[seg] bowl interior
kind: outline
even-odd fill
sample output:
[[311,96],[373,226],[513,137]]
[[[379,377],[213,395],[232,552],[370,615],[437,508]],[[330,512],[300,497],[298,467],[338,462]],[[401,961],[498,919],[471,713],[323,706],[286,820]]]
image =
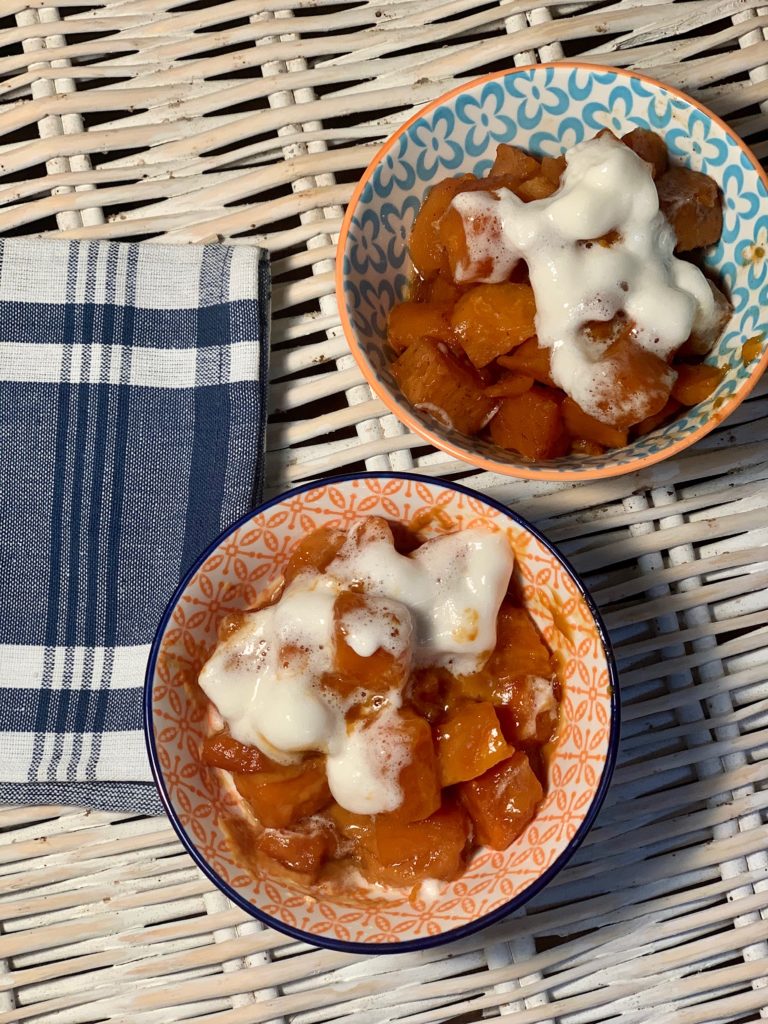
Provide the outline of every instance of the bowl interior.
[[[371,383],[393,410],[438,446],[493,470],[531,477],[593,477],[638,468],[638,462],[656,461],[660,454],[693,440],[705,427],[723,419],[768,356],[768,266],[768,218],[766,178],[740,142],[722,124],[680,94],[631,73],[562,64],[527,68],[481,80],[434,104],[395,135],[374,160],[351,207],[341,265],[344,311],[351,331],[350,342]],[[432,184],[444,178],[469,173],[483,175],[490,169],[497,143],[511,143],[539,155],[556,155],[607,127],[620,135],[642,125],[663,135],[673,161],[705,172],[717,181],[724,195],[724,225],[721,241],[707,255],[706,264],[717,272],[733,302],[733,314],[722,339],[706,361],[729,368],[722,382],[709,398],[664,427],[621,449],[594,456],[569,456],[535,466],[481,438],[471,438],[443,426],[406,402],[388,367],[393,356],[386,343],[386,321],[391,306],[406,295],[410,269],[406,243],[421,201]],[[742,359],[742,343],[753,337],[761,338],[761,354],[746,365]]]
[[[585,833],[604,793],[615,750],[617,725],[611,667],[593,614],[569,571],[545,544],[508,514],[468,492],[418,478],[371,475],[304,488],[264,508],[220,541],[194,572],[161,628],[150,664],[148,701],[150,748],[161,789],[182,838],[204,868],[230,897],[277,927],[302,930],[322,943],[399,943],[431,941],[500,912],[514,899],[524,900],[555,872]],[[271,878],[250,876],[232,859],[217,821],[235,802],[221,772],[201,767],[198,757],[206,713],[196,685],[197,673],[215,644],[216,625],[225,611],[244,607],[280,572],[297,540],[321,524],[346,526],[357,517],[372,514],[413,524],[433,535],[477,525],[505,531],[516,554],[516,573],[523,586],[524,600],[558,658],[564,693],[561,734],[550,767],[550,788],[535,820],[506,852],[480,851],[461,880],[437,885],[427,898],[409,901],[407,895],[382,903],[363,895],[340,900],[324,896],[311,900]]]

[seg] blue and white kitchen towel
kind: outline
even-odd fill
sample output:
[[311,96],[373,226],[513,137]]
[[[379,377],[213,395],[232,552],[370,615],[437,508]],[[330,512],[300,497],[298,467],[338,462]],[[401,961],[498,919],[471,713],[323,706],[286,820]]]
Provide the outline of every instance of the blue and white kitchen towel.
[[258,500],[262,482],[268,358],[269,270],[267,253],[253,247],[193,247],[12,238],[0,241],[0,803],[73,804],[142,813],[160,812],[146,756],[141,721],[141,697],[149,645],[167,603],[186,568],[217,534]]

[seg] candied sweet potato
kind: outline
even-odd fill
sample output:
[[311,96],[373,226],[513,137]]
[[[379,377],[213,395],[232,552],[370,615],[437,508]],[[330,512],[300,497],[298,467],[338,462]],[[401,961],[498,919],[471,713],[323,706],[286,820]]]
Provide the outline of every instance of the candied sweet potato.
[[482,774],[495,764],[511,755],[511,751],[506,742],[493,706],[485,701],[465,705],[452,713],[437,726],[435,733],[441,786],[447,786],[474,778]]
[[430,339],[420,339],[408,347],[392,365],[392,372],[408,401],[433,413],[438,420],[466,434],[474,434],[484,425],[493,410],[495,402],[484,394],[482,381],[472,369],[458,361],[447,348]]
[[501,726],[504,737],[514,747],[526,746],[533,743],[543,745],[551,739],[557,727],[559,707],[555,690],[556,684],[552,678],[529,675],[517,681],[507,690],[505,703],[496,708],[497,717]]
[[515,192],[519,198],[527,202],[548,198],[557,191],[558,186],[549,178],[541,174],[523,182],[515,188]]
[[441,307],[453,307],[458,300],[461,294],[461,288],[455,284],[453,280],[441,274],[437,274],[429,283],[428,288],[428,298],[429,302]]
[[606,449],[604,446],[592,441],[582,438],[577,438],[572,440],[571,447],[571,453],[579,455],[599,455],[604,453]]
[[418,821],[429,816],[440,806],[441,798],[438,763],[430,726],[423,718],[409,710],[402,710],[397,733],[392,742],[402,744],[409,755],[399,774],[399,783],[404,798],[398,808],[379,817],[395,822],[404,823]]
[[285,583],[289,583],[296,577],[305,572],[323,572],[336,556],[346,539],[346,533],[336,528],[323,526],[303,537],[294,548],[284,570]]
[[632,434],[637,437],[646,435],[667,422],[680,410],[681,404],[671,396],[660,411],[646,418],[632,428]]
[[414,222],[409,241],[409,251],[412,262],[418,273],[424,278],[429,278],[442,269],[448,269],[446,253],[438,233],[439,221],[448,208],[453,198],[462,189],[462,184],[468,180],[476,180],[471,175],[463,178],[446,179],[434,185],[428,193]]
[[500,143],[497,148],[495,160],[489,173],[489,177],[503,176],[509,180],[508,188],[513,189],[515,185],[537,176],[542,172],[540,162],[519,148],[508,144]]
[[214,735],[206,737],[200,749],[200,759],[203,764],[212,767],[220,768],[246,775],[258,772],[279,769],[278,765],[257,747],[240,743],[231,736],[228,731],[225,730]]
[[532,377],[512,371],[506,371],[502,375],[494,384],[489,386],[484,389],[484,393],[489,397],[494,398],[502,398],[515,397],[527,391],[532,387],[534,382]]
[[589,440],[608,448],[624,447],[627,443],[627,431],[619,429],[594,418],[583,411],[579,405],[568,396],[563,401],[561,408],[565,426],[571,437]]
[[478,778],[470,781],[461,783],[458,788],[460,799],[471,817],[474,827],[475,841],[497,850],[505,850],[523,830],[533,817],[537,806],[543,796],[542,786],[532,769],[526,754],[517,751],[513,756],[495,766]]
[[374,821],[371,845],[363,848],[361,870],[370,881],[392,886],[409,886],[428,878],[450,880],[459,876],[463,870],[470,837],[469,819],[463,809],[456,805],[447,805],[440,808],[427,819],[405,824],[390,820],[387,816],[377,816]]
[[503,367],[531,377],[536,381],[551,387],[556,387],[551,375],[550,350],[544,346],[540,346],[536,337],[532,337],[524,342],[508,355],[498,357],[498,364]]
[[559,403],[552,393],[535,386],[515,398],[502,399],[498,411],[490,422],[490,434],[494,442],[504,448],[516,451],[525,458],[534,461],[552,459],[567,452],[568,445]]
[[661,210],[673,228],[677,239],[675,252],[684,252],[717,243],[722,231],[722,198],[716,182],[703,173],[682,167],[672,167],[659,177],[656,182]]
[[[489,276],[494,269],[494,256],[489,250],[495,249],[497,257],[502,247],[502,223],[500,217],[496,216],[492,207],[469,217],[466,221],[460,212],[451,206],[442,217],[438,230],[439,237],[444,249],[451,278],[464,285],[481,281]],[[489,254],[475,261],[470,258],[470,239],[474,240],[477,236],[483,240],[482,249]]]
[[672,397],[685,406],[692,406],[706,400],[722,381],[727,371],[727,367],[717,367],[702,363],[697,365],[681,364],[676,364],[677,378],[672,388]]
[[391,311],[388,319],[387,338],[395,352],[400,352],[409,346],[412,342],[421,338],[432,338],[438,340],[445,340],[450,337],[451,329],[449,316],[450,311],[446,306],[433,303],[408,301],[395,304]]
[[305,876],[309,882],[316,881],[323,866],[333,848],[332,831],[328,828],[309,830],[302,832],[287,830],[266,829],[258,838],[257,847],[261,853],[294,872],[298,872]]
[[715,314],[710,324],[705,328],[694,329],[689,338],[678,352],[678,355],[688,356],[690,355],[703,357],[707,355],[721,336],[732,312],[731,303],[714,282],[708,279],[708,283],[713,296],[715,307]]
[[630,148],[651,167],[652,178],[656,179],[665,173],[668,167],[668,155],[666,145],[661,136],[650,130],[639,127],[621,137],[621,141]]
[[607,423],[622,431],[654,414],[662,409],[670,395],[675,378],[675,372],[660,358],[637,345],[630,337],[622,336],[608,348],[603,358],[603,377],[612,383],[610,390],[595,401],[596,408]]
[[333,671],[322,678],[323,685],[335,691],[344,697],[348,697],[357,689],[361,687],[373,693],[383,694],[392,689],[401,689],[407,678],[410,660],[407,648],[400,657],[381,647],[368,656],[361,655],[348,644],[349,619],[363,615],[378,617],[385,616],[389,622],[392,634],[401,634],[411,626],[399,620],[393,611],[381,608],[375,600],[362,593],[350,591],[344,591],[338,595],[334,604],[334,634],[335,646]]
[[565,156],[562,154],[556,157],[544,156],[541,161],[541,173],[546,178],[554,185],[559,186],[564,171],[567,165]]
[[534,334],[536,309],[533,291],[530,285],[505,282],[496,284],[480,284],[470,290],[459,299],[451,316],[451,324],[470,361],[478,368],[486,366],[498,356],[508,352]]
[[280,766],[274,771],[247,774],[233,773],[233,779],[238,790],[264,827],[283,829],[288,828],[302,818],[322,810],[331,800],[323,758],[311,758],[298,765]]
[[462,693],[471,698],[489,702],[497,706],[505,704],[514,699],[516,689],[528,676],[547,679],[553,677],[553,668],[549,651],[528,612],[523,608],[506,599],[502,604],[497,618],[496,645],[484,667],[477,672],[459,678],[458,682]]

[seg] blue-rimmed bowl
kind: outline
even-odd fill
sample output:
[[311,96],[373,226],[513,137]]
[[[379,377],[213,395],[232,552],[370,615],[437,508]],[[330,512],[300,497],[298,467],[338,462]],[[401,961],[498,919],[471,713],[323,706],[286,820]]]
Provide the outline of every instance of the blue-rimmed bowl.
[[[394,952],[424,948],[465,936],[505,916],[532,897],[562,868],[587,833],[604,798],[615,761],[619,725],[616,669],[600,616],[572,568],[536,530],[505,507],[467,488],[410,474],[367,473],[308,484],[271,501],[235,524],[200,556],[170,602],[151,649],[145,689],[145,724],[151,765],[169,818],[196,863],[229,898],[265,923],[305,941],[352,952]],[[421,534],[434,535],[468,527],[503,531],[515,553],[515,576],[523,599],[557,659],[563,695],[560,730],[549,761],[547,793],[532,822],[506,851],[478,850],[461,879],[432,885],[417,896],[407,891],[337,894],[317,889],[300,892],[274,877],[245,870],[226,841],[225,822],[237,809],[237,797],[225,772],[202,765],[198,754],[208,726],[207,703],[197,685],[199,671],[216,642],[216,626],[226,612],[249,607],[282,570],[296,542],[319,525],[344,527],[366,514],[418,525]]]
[[[685,94],[634,72],[570,63],[519,68],[467,83],[428,105],[389,139],[366,170],[350,202],[342,228],[337,263],[337,294],[345,333],[356,360],[375,393],[401,421],[432,444],[479,468],[518,477],[558,480],[587,480],[623,474],[646,467],[686,448],[721,423],[751,391],[768,362],[768,178],[748,148],[723,121]],[[441,424],[408,403],[389,370],[393,355],[386,342],[386,320],[392,305],[406,296],[410,271],[406,242],[420,205],[430,187],[443,178],[469,173],[482,176],[490,169],[498,143],[510,143],[540,155],[555,156],[606,127],[621,135],[641,125],[663,135],[673,162],[705,172],[718,182],[724,197],[724,225],[721,241],[707,253],[706,264],[718,273],[733,303],[733,314],[723,336],[706,361],[728,369],[712,396],[666,425],[622,448],[591,456],[573,455],[534,465],[482,438],[466,436]],[[743,343],[758,337],[759,353],[746,362],[742,356]]]

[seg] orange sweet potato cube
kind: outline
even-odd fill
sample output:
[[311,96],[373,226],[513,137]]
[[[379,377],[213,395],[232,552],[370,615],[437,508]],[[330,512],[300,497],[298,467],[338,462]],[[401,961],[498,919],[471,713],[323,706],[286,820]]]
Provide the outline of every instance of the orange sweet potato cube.
[[461,288],[454,283],[452,279],[446,277],[442,274],[439,274],[430,280],[428,295],[429,302],[441,307],[453,307],[461,294]]
[[517,838],[534,816],[538,804],[543,796],[543,790],[524,753],[516,752],[513,756],[495,766],[477,779],[461,783],[458,788],[460,799],[471,817],[474,827],[475,840],[481,844],[497,850],[504,850]]
[[722,198],[716,182],[705,174],[683,167],[672,167],[659,177],[656,182],[661,210],[673,228],[677,239],[675,252],[683,252],[714,244],[719,240],[722,230]]
[[613,386],[609,394],[596,402],[596,410],[605,421],[620,430],[624,430],[659,411],[665,404],[670,395],[675,378],[674,371],[660,358],[637,345],[630,336],[622,336],[608,348],[603,359],[603,371],[606,378],[613,380]]
[[269,828],[287,829],[301,819],[322,810],[331,800],[323,758],[311,758],[298,765],[280,766],[274,771],[251,774],[233,773],[234,784],[263,826]]
[[572,438],[592,441],[606,448],[618,448],[627,445],[627,431],[618,429],[595,418],[584,412],[578,404],[569,397],[565,397],[561,407],[566,429]]
[[479,368],[487,365],[500,355],[504,354],[535,334],[535,321],[536,309],[533,291],[530,285],[505,282],[496,284],[480,284],[470,290],[458,300],[451,317],[451,324],[459,340],[473,365]]
[[299,575],[305,572],[323,572],[338,553],[346,538],[346,534],[342,531],[332,527],[322,526],[302,538],[294,548],[284,570],[285,582],[289,583]]
[[393,822],[408,823],[427,818],[439,808],[441,800],[438,763],[430,727],[427,721],[411,711],[403,710],[400,714],[397,735],[393,737],[393,744],[402,745],[408,753],[408,758],[401,769],[398,780],[403,796],[401,805],[393,811],[377,816]]
[[685,406],[692,406],[707,399],[722,381],[727,371],[727,367],[718,367],[705,364],[691,365],[682,363],[674,367],[677,372],[677,378],[672,388],[672,397]]
[[464,868],[470,833],[469,819],[463,809],[456,805],[446,805],[424,820],[405,824],[394,821],[385,816],[376,816],[371,846],[363,849],[361,869],[367,879],[384,885],[409,886],[426,879],[450,880],[459,876]]
[[309,883],[316,881],[334,845],[330,829],[302,832],[267,829],[258,837],[257,848],[262,854],[293,872],[298,872],[305,876]]
[[671,396],[660,411],[646,418],[632,428],[632,435],[637,437],[646,435],[671,420],[680,409],[682,404]]
[[532,387],[534,382],[532,377],[512,371],[507,371],[492,385],[484,389],[487,396],[493,398],[500,398],[515,397],[523,393]]
[[518,452],[523,458],[533,461],[551,459],[563,454],[569,449],[559,403],[552,393],[535,386],[519,396],[501,400],[499,409],[490,422],[490,434],[493,441],[501,447]]
[[668,154],[665,142],[658,133],[639,127],[621,137],[621,141],[651,166],[652,178],[657,179],[667,171],[668,165]]
[[498,358],[498,364],[503,367],[531,377],[540,383],[553,387],[556,385],[551,375],[550,350],[544,346],[540,346],[536,337],[532,337],[527,340],[509,354]]
[[205,765],[243,774],[252,774],[256,772],[274,770],[280,767],[255,746],[243,744],[234,739],[226,730],[205,738],[200,751],[200,761]]
[[387,337],[389,343],[398,354],[414,341],[424,337],[443,341],[451,335],[449,311],[446,307],[431,303],[409,301],[396,304],[392,309],[388,318]]
[[541,171],[542,175],[555,185],[559,186],[562,175],[566,167],[566,157],[562,154],[556,157],[552,157],[546,156],[542,158],[541,165]]
[[534,743],[540,745],[549,741],[556,731],[559,714],[559,703],[557,697],[557,684],[553,679],[541,676],[526,675],[507,688],[504,704],[497,706],[496,713],[505,738],[514,749]]
[[603,454],[606,450],[604,446],[592,441],[581,438],[575,438],[571,444],[571,453],[579,455],[587,455],[591,456]]
[[441,786],[451,785],[477,777],[502,760],[510,756],[513,751],[509,748],[501,729],[494,707],[485,701],[466,705],[453,712],[436,728],[435,734]]
[[549,178],[541,174],[536,177],[530,179],[523,182],[515,188],[517,196],[527,202],[548,198],[557,191],[558,185]]
[[409,241],[409,251],[412,263],[422,278],[429,278],[442,269],[447,270],[448,266],[445,250],[438,233],[439,222],[454,197],[468,180],[476,180],[471,175],[463,178],[447,179],[433,186],[426,197],[413,224]]
[[446,347],[430,339],[420,339],[408,347],[392,365],[391,369],[407,400],[416,406],[422,406],[444,425],[451,425],[464,434],[474,434],[485,424],[494,407],[494,401],[483,394],[483,382],[470,367],[459,362]]
[[[454,281],[466,284],[478,282],[489,276],[494,269],[494,258],[492,250],[501,249],[503,245],[502,234],[503,226],[500,217],[495,214],[493,208],[473,215],[465,222],[464,217],[452,206],[444,213],[439,226],[439,237],[445,251],[450,275]],[[468,234],[471,238],[478,237],[483,239],[483,249],[489,253],[476,261],[471,261]],[[484,182],[489,186],[493,184],[500,186],[504,184],[504,180],[500,179],[494,182]],[[461,191],[479,191],[475,187]]]
[[494,178],[503,176],[508,179],[508,186],[511,190],[515,185],[535,177],[541,173],[541,165],[537,160],[518,147],[502,143],[497,146],[496,156],[488,177]]
[[361,687],[373,693],[383,694],[392,689],[400,689],[404,685],[409,669],[409,652],[405,650],[401,658],[381,647],[368,656],[361,655],[349,645],[350,624],[357,618],[367,615],[379,618],[383,615],[390,621],[392,633],[400,633],[409,628],[410,623],[403,623],[390,610],[384,610],[363,593],[344,591],[337,596],[334,605],[334,634],[335,646],[333,671],[323,677],[322,684],[344,697],[348,697]]

